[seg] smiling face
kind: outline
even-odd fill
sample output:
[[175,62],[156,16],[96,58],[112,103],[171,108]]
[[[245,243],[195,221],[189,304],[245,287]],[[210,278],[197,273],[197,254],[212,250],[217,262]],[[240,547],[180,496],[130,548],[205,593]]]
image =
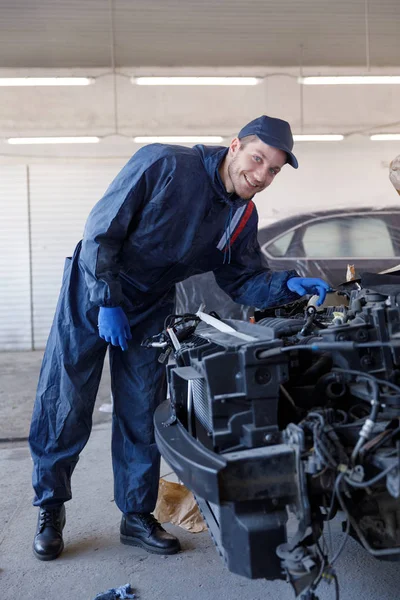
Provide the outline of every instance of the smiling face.
[[246,200],[250,200],[255,194],[265,189],[270,185],[287,161],[287,157],[285,152],[264,143],[256,135],[249,138],[244,138],[240,140],[236,137],[231,143],[228,153],[220,167],[219,171],[222,180],[228,193],[234,192],[240,197]]

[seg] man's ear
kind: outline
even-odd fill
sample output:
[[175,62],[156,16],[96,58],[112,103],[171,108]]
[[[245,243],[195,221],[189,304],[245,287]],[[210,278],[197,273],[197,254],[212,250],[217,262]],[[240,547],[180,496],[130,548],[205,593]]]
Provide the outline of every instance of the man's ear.
[[236,154],[239,149],[241,145],[239,138],[235,137],[231,142],[229,148],[229,153],[232,155]]

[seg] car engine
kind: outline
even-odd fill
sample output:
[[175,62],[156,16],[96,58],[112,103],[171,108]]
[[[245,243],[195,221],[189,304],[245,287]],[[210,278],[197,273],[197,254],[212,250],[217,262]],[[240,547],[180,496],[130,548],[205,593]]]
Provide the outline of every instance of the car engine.
[[[400,278],[395,275],[380,275],[365,273],[359,281],[343,284],[337,292],[338,305],[318,309],[305,299],[284,307],[276,307],[255,314],[256,323],[225,319],[203,313],[170,316],[159,335],[145,341],[144,345],[161,348],[160,360],[167,363],[170,397],[155,412],[156,440],[161,453],[185,485],[193,492],[219,552],[230,571],[250,578],[287,579],[296,594],[310,600],[316,598],[315,591],[322,580],[333,581],[338,595],[338,580],[334,565],[350,535],[377,559],[399,560],[400,555]],[[329,554],[325,540],[325,530],[338,511],[343,515],[343,534],[340,546],[334,556]],[[289,514],[297,530],[289,536],[287,529]]]

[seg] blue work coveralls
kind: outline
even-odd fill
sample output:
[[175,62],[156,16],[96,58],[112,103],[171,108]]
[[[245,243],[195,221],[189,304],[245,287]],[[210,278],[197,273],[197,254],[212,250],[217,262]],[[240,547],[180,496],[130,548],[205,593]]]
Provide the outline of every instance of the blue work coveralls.
[[140,149],[119,173],[88,217],[82,241],[77,245],[73,257],[66,260],[60,296],[45,352],[39,380],[29,439],[33,463],[34,506],[57,506],[71,498],[71,475],[90,434],[93,410],[108,344],[98,336],[98,307],[122,306],[129,320],[133,337],[124,353],[119,347],[109,346],[114,411],[112,425],[112,456],[116,504],[123,513],[153,512],[157,498],[159,469],[159,454],[154,441],[153,412],[166,393],[164,367],[157,361],[158,351],[140,347],[143,339],[160,332],[167,315],[173,312],[175,283],[199,273],[213,271],[218,284],[237,302],[261,308],[286,303],[299,297],[285,286],[288,278],[298,275],[293,271],[272,272],[263,266],[257,239],[257,214],[254,204],[226,192],[217,170],[228,148],[197,146],[191,148],[154,144]]

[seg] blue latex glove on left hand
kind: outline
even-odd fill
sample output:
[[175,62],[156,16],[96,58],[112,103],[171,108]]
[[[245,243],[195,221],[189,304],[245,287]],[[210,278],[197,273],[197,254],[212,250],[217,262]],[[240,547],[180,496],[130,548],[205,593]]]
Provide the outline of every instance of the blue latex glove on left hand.
[[100,307],[98,318],[98,324],[99,334],[101,338],[115,346],[120,346],[122,350],[127,350],[128,348],[127,340],[132,339],[128,318],[121,307]]
[[322,279],[318,278],[314,278],[292,277],[287,282],[287,287],[292,291],[297,293],[301,296],[308,294],[318,295],[319,299],[316,305],[318,306],[322,305],[325,300],[327,292],[331,289],[329,284]]

